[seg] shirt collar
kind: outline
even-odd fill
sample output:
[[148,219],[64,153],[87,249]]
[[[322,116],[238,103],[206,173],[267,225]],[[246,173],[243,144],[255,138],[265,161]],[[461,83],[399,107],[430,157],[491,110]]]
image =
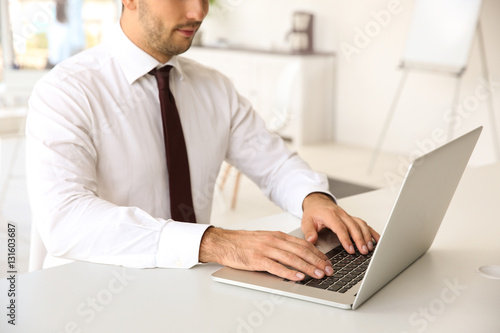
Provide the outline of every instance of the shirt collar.
[[173,56],[167,63],[163,64],[141,49],[132,42],[124,33],[119,22],[117,22],[113,28],[105,42],[107,44],[110,54],[116,59],[122,70],[129,84],[133,84],[136,80],[149,73],[154,68],[160,68],[166,65],[172,65],[179,73],[179,78],[183,80],[183,72],[178,60],[177,56]]

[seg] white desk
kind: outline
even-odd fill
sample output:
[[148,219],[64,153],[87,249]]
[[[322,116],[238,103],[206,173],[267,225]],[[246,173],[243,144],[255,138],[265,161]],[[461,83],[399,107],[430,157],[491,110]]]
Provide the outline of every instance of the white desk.
[[[7,322],[5,305],[1,305],[0,332],[35,332],[39,333],[80,332],[104,333],[117,332],[283,332],[465,332],[500,333],[500,280],[488,279],[476,274],[476,268],[485,264],[500,264],[500,164],[476,169],[467,170],[436,239],[429,252],[371,298],[357,310],[349,311],[222,284],[211,281],[210,275],[219,265],[202,265],[189,270],[147,269],[140,270],[78,262],[55,268],[18,276],[17,325],[14,330]],[[352,213],[364,217],[381,231],[396,194],[388,189],[344,199],[341,204]],[[281,227],[285,231],[294,228],[299,222],[285,214],[256,221],[255,226]],[[5,304],[7,280],[3,279],[0,283],[1,300]]]

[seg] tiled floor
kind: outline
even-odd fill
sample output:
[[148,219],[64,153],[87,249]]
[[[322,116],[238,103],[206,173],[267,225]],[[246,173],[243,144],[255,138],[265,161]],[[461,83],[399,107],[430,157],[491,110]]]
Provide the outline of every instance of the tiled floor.
[[[24,148],[25,142],[24,138],[19,136],[2,137],[0,146],[0,239],[2,246],[2,251],[0,255],[0,278],[6,277],[6,230],[8,222],[14,222],[17,227],[17,251],[18,273],[25,273],[28,269],[31,215],[27,197],[24,166],[25,162]],[[372,151],[366,149],[335,144],[326,144],[317,146],[303,147],[298,150],[301,155],[314,169],[324,173],[331,177],[371,187],[382,187],[387,186],[386,175],[396,169],[400,160],[397,156],[386,154],[381,155],[373,172],[368,174],[367,170]],[[236,177],[233,171],[223,189],[216,188],[212,214],[212,223],[222,227],[247,220],[254,219],[282,211],[267,199],[256,185],[243,176],[239,186],[236,209],[231,210],[230,206]]]

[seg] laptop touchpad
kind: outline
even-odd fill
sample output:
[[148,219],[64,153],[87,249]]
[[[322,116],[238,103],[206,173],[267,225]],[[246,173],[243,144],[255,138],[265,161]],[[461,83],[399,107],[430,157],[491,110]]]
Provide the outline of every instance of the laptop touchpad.
[[[329,229],[325,228],[319,232],[318,236],[318,240],[315,245],[320,250],[325,253],[339,245],[340,245],[340,241],[338,239],[337,235]],[[305,238],[300,228],[298,228],[291,232],[290,235],[296,237],[303,239]]]

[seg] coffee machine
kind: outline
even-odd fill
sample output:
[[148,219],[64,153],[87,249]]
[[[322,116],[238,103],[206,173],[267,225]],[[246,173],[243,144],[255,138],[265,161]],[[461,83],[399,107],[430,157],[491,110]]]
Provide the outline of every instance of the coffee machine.
[[291,51],[295,53],[312,53],[314,48],[313,45],[313,31],[314,15],[311,13],[302,11],[298,11],[293,13],[292,24],[292,30],[287,34],[287,38],[290,44]]

